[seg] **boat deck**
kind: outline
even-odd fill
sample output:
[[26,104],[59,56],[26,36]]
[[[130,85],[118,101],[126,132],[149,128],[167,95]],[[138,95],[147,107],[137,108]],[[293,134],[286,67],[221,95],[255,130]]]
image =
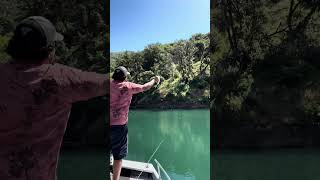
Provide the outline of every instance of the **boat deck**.
[[[120,177],[120,180],[142,180],[142,179],[145,180],[152,180],[152,178],[147,179],[145,178],[141,178],[141,177],[138,179],[135,177]],[[111,173],[110,178],[112,180],[112,175]]]
[[[142,171],[144,171],[143,172],[139,178],[139,180],[154,180],[159,179],[159,176],[156,171],[154,167],[151,163],[137,162],[138,161],[123,160],[122,164],[122,168],[120,180],[138,180],[138,178],[137,178]],[[110,175],[110,176],[112,180],[112,172]],[[112,165],[113,164],[111,160],[111,167]]]
[[133,161],[128,160],[124,160],[122,164],[122,167],[125,168],[129,168],[133,170],[140,171],[141,173],[141,171],[149,173],[153,173],[155,170],[152,164],[148,163]]

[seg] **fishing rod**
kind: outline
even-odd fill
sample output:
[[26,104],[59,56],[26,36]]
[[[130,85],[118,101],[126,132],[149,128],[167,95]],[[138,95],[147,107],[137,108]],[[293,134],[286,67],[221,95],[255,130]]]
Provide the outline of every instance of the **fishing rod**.
[[147,162],[147,164],[145,168],[144,167],[143,171],[141,171],[139,175],[138,174],[137,179],[139,179],[142,174],[145,170],[147,167],[148,169],[148,165],[150,161],[158,150],[163,142],[164,142],[165,139],[163,139],[159,144],[155,150],[152,154]]

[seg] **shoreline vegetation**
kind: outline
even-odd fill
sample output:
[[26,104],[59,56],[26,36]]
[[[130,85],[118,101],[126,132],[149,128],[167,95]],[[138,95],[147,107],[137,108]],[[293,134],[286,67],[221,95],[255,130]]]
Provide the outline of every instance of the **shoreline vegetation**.
[[112,73],[117,66],[125,66],[131,74],[128,78],[128,81],[141,84],[148,82],[153,76],[157,75],[161,76],[161,83],[156,87],[141,94],[133,96],[131,108],[138,109],[153,109],[157,108],[162,109],[179,109],[184,108],[188,109],[197,108],[209,108],[209,102],[210,57],[209,34],[196,34],[185,40],[180,40],[172,43],[164,44],[157,43],[148,45],[141,51],[136,52],[128,51],[113,53],[111,53],[111,65],[110,72]]
[[182,110],[189,109],[209,109],[209,105],[199,104],[189,104],[183,105],[183,104],[171,106],[170,105],[156,104],[152,105],[148,104],[150,105],[139,105],[131,106],[130,109],[137,110],[177,110],[184,109]]
[[211,88],[211,98],[212,135],[213,143],[210,147],[231,149],[240,148],[269,148],[292,147],[320,147],[320,77],[320,22],[319,18],[320,6],[319,2],[301,0],[251,1],[227,1],[212,2],[211,7],[211,75],[212,79]]

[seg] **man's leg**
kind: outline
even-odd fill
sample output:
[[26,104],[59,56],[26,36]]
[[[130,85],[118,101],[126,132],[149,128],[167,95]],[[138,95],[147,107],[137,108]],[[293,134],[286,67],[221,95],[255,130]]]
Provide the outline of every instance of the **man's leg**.
[[127,125],[123,125],[121,126],[116,127],[118,128],[113,128],[114,130],[111,137],[112,141],[112,151],[114,160],[113,163],[113,180],[119,180],[120,178],[121,171],[122,167],[122,159],[126,157],[128,152],[128,148],[127,150],[128,144],[128,137],[127,139],[128,134]]
[[120,176],[122,165],[122,159],[118,160],[114,160],[113,165],[113,180],[120,180]]

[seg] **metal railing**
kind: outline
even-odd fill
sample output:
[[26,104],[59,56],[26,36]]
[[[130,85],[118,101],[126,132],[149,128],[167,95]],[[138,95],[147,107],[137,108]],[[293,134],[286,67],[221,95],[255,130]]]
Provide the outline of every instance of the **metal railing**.
[[159,174],[160,179],[162,179],[161,174],[161,172],[164,174],[167,180],[171,180],[171,179],[165,170],[161,165],[155,158],[154,160],[157,166],[158,176]]

